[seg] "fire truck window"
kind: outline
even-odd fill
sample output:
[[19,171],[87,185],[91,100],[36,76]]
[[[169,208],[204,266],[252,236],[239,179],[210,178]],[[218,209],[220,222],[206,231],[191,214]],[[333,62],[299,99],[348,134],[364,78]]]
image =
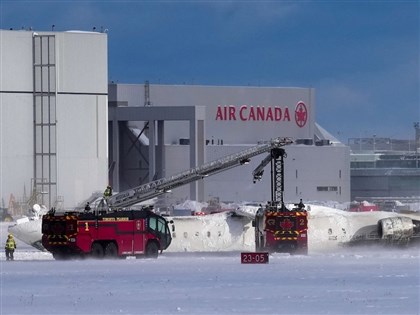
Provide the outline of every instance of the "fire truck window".
[[149,228],[158,232],[162,233],[166,233],[166,226],[165,221],[160,218],[152,217],[150,217],[149,220]]
[[165,233],[166,226],[164,221],[163,220],[159,218],[157,221],[157,230],[160,232]]
[[153,229],[151,230],[156,230],[157,225],[157,221],[155,217],[150,217],[149,220],[149,228]]

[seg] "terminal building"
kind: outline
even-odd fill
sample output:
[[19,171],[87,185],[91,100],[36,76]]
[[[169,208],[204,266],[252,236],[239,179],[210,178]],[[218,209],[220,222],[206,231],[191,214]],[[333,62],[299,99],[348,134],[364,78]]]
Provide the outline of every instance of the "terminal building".
[[[46,205],[67,208],[73,207],[97,191],[102,191],[109,182],[115,191],[121,191],[186,170],[240,151],[276,137],[291,137],[295,143],[286,147],[285,173],[285,201],[292,202],[315,200],[345,202],[350,201],[350,150],[316,123],[315,89],[309,88],[271,87],[238,87],[190,85],[116,84],[107,82],[107,34],[94,32],[42,32],[1,30],[0,57],[2,66],[0,72],[0,196],[6,207],[12,202],[21,203],[39,202]],[[264,202],[270,199],[270,170],[267,169],[262,181],[254,184],[252,180],[252,171],[266,155],[252,158],[249,164],[237,167],[191,184],[177,188],[160,198],[160,202],[170,205],[189,199],[203,202],[215,197],[223,201],[239,201]]]
[[351,200],[361,201],[365,200],[377,203],[383,203],[389,200],[397,200],[404,203],[420,201],[420,130],[419,123],[415,121],[414,126],[415,132],[412,140],[406,140],[378,137],[374,136],[365,138],[350,138],[348,144],[351,150]]

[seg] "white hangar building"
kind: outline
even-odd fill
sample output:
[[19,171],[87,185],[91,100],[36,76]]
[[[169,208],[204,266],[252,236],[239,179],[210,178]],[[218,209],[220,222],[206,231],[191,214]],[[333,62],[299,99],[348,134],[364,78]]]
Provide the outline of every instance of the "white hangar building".
[[[157,178],[163,178],[243,150],[276,137],[291,137],[296,143],[285,147],[287,155],[285,162],[285,202],[316,200],[345,202],[350,200],[350,150],[315,123],[315,90],[310,88],[201,86],[193,85],[157,85],[143,84],[109,84],[110,154],[110,181],[115,189],[122,191]],[[252,180],[252,172],[266,155],[261,155],[252,159],[250,164],[236,167],[187,186],[177,188],[165,195],[165,204],[178,203],[186,199],[205,201],[217,196],[223,201],[249,201],[264,202],[271,199],[270,180],[270,167],[268,166],[262,181],[254,184]],[[147,148],[153,143],[157,149],[152,152]]]
[[[38,202],[50,207],[54,206],[68,208],[75,206],[95,192],[100,191],[110,182],[115,191],[122,191],[158,178],[167,177],[193,167],[237,152],[276,137],[292,137],[296,143],[285,148],[288,156],[285,162],[285,201],[318,200],[350,201],[350,173],[349,150],[315,123],[315,91],[309,88],[250,87],[233,87],[138,84],[108,84],[107,37],[106,33],[72,31],[64,32],[44,32],[0,30],[0,189],[1,207],[10,205],[12,201],[23,205]],[[241,166],[175,189],[160,200],[169,205],[187,199],[204,201],[217,196],[223,201],[251,201],[264,202],[270,199],[270,175],[268,169],[262,181],[253,185],[251,172],[265,156],[252,158],[251,164]]]
[[13,206],[13,200],[24,208],[26,203],[42,203],[48,206],[56,206],[71,207],[87,197],[94,191],[103,190],[108,181],[107,170],[108,165],[107,130],[107,34],[84,32],[44,32],[0,30],[0,195],[1,207]]

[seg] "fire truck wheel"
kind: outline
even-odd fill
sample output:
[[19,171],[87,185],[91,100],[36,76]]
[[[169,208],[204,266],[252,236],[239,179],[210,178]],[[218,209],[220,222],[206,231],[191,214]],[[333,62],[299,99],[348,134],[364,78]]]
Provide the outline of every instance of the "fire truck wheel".
[[118,250],[117,245],[113,242],[111,242],[107,244],[105,248],[105,257],[108,258],[114,259],[118,257]]
[[57,260],[66,260],[68,257],[69,256],[62,252],[55,252],[52,254],[54,259]]
[[299,248],[297,249],[293,252],[291,253],[294,255],[308,255],[308,248]]
[[262,251],[263,249],[264,240],[263,235],[262,236],[260,232],[257,236],[256,234],[256,251]]
[[100,259],[104,257],[104,250],[101,244],[99,243],[93,243],[91,249],[91,255],[93,258]]
[[158,250],[159,252],[158,244],[156,242],[152,241],[148,243],[146,247],[146,257],[149,258],[157,258],[158,256]]

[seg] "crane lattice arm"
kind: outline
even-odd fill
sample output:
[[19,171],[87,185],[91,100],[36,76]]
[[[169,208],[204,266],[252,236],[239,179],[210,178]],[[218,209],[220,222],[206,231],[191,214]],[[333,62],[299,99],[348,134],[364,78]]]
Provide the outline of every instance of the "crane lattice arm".
[[108,201],[108,206],[112,208],[121,208],[130,206],[153,198],[163,194],[173,189],[218,173],[240,165],[247,164],[251,158],[258,155],[289,144],[294,142],[289,138],[276,138],[267,142],[247,149],[235,154],[230,155],[194,168],[169,177],[150,182],[125,191],[112,196]]
[[267,156],[257,167],[253,172],[253,182],[255,183],[261,179],[264,172],[264,168],[271,162],[271,203],[273,206],[280,203],[281,207],[284,208],[284,159],[286,156],[285,150],[283,148],[275,147],[270,150],[270,152]]

